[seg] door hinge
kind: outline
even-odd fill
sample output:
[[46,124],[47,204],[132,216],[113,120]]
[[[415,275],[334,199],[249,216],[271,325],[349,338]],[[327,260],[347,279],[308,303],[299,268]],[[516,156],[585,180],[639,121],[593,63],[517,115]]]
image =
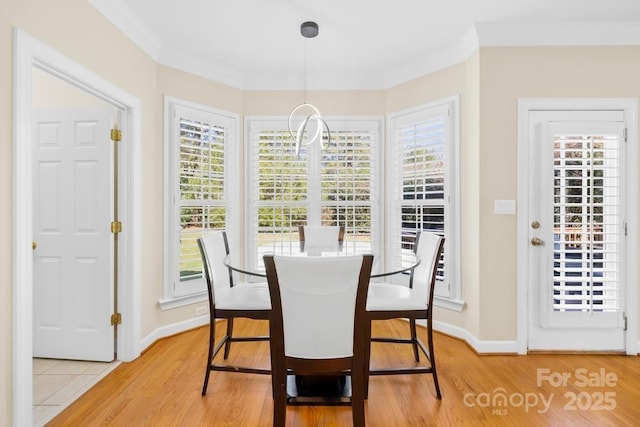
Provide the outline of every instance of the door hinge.
[[628,226],[626,220],[624,223],[624,235],[627,236],[628,236]]
[[623,330],[626,331],[627,329],[627,318],[626,313],[623,313],[623,326],[624,324]]
[[122,232],[122,223],[119,221],[112,221],[111,224],[111,232],[114,233],[118,233]]
[[121,313],[115,313],[111,315],[111,324],[112,326],[119,325],[122,323],[122,317]]
[[627,128],[624,128],[623,133],[624,141],[627,142]]
[[117,129],[113,128],[115,129],[111,129],[110,134],[111,140],[115,142],[120,142],[122,138],[122,134],[121,130]]

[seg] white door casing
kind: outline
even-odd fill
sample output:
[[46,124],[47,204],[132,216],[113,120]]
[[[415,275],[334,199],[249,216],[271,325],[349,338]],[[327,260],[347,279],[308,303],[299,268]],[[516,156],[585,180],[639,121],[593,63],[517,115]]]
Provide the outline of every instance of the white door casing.
[[34,357],[40,357],[103,361],[112,361],[114,356],[114,330],[110,323],[110,314],[114,304],[113,241],[109,223],[113,215],[113,190],[112,143],[109,134],[112,123],[111,107],[75,109],[50,109],[37,111],[34,129],[34,288]]
[[130,361],[140,355],[141,341],[141,227],[141,150],[142,128],[141,101],[19,29],[14,29],[13,37],[14,45],[13,164],[13,234],[12,251],[13,337],[12,361],[13,373],[13,426],[32,425],[33,285],[33,252],[32,248],[33,228],[33,143],[32,68],[37,67],[81,88],[114,106],[122,111],[122,140],[118,154],[119,216],[123,223],[122,231],[118,236],[119,247],[117,276],[118,310],[122,315],[122,323],[118,329],[117,352],[119,360]]
[[520,354],[529,350],[618,351],[635,352],[636,328],[629,328],[624,316],[636,320],[635,304],[636,292],[634,262],[628,263],[637,253],[637,237],[626,227],[637,215],[637,203],[626,183],[637,180],[637,174],[628,168],[630,152],[638,153],[635,149],[627,150],[625,129],[635,129],[635,116],[628,113],[636,105],[619,100],[545,100],[520,100],[519,176],[518,193],[518,344]]

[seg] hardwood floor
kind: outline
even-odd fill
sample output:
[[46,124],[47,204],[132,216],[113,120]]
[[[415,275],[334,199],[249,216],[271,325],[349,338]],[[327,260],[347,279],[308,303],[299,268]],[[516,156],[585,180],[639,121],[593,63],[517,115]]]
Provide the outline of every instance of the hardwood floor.
[[[586,426],[631,426],[640,423],[640,358],[620,355],[558,355],[554,354],[478,356],[462,341],[436,333],[435,340],[437,365],[443,397],[441,401],[436,400],[431,375],[372,376],[366,411],[367,425],[371,427],[451,425]],[[270,426],[273,419],[270,376],[212,372],[207,395],[201,396],[209,330],[205,327],[158,341],[134,362],[122,364],[48,424],[52,426],[90,426],[94,425],[145,426]],[[300,406],[287,409],[287,426],[351,426],[350,407]],[[268,342],[233,344],[230,359],[237,363],[269,367]],[[374,343],[372,351],[372,368],[412,361],[411,346]],[[255,335],[267,333],[268,325],[263,321],[237,320],[236,327],[239,333]],[[408,328],[399,320],[374,323],[374,335],[406,333]]]

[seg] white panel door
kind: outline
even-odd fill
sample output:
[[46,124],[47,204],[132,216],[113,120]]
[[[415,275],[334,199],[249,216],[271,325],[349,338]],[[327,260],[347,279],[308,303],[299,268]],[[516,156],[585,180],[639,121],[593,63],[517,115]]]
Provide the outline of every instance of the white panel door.
[[97,109],[65,109],[37,111],[34,132],[34,299],[34,341],[33,345],[34,357],[105,361],[114,359],[114,329],[110,322],[110,315],[114,306],[113,247],[110,226],[113,211],[112,158],[112,142],[110,138],[111,112],[109,108]]
[[530,113],[529,157],[530,161],[528,222],[529,226],[529,336],[528,349],[533,350],[623,351],[625,347],[624,326],[625,216],[625,170],[624,114],[616,111],[536,111]]

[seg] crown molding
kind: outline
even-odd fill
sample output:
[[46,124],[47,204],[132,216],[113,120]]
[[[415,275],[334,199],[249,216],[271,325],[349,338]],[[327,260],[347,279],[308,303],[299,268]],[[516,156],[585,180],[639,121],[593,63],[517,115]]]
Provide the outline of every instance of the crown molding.
[[640,45],[640,21],[632,22],[563,23],[559,22],[547,23],[480,23],[476,24],[479,46],[603,46]]
[[120,0],[88,0],[91,4],[127,37],[132,41],[154,60],[158,62],[163,50],[163,44],[159,37],[140,19],[126,3]]
[[[387,89],[429,74],[464,61],[480,47],[521,46],[603,46],[640,45],[640,21],[629,22],[579,23],[475,23],[458,40],[431,50],[415,54],[420,58],[396,65],[394,69],[382,74],[362,73],[357,70],[324,70],[317,82],[316,90],[376,90]],[[302,90],[304,85],[300,78],[287,72],[255,75],[225,67],[221,65],[164,45],[160,39],[133,11],[123,0],[89,0],[91,4],[138,46],[157,62],[240,90]]]
[[243,80],[240,74],[211,61],[205,60],[198,56],[175,49],[164,49],[156,60],[161,64],[199,76],[212,81],[230,86],[237,89],[246,89],[243,84]]
[[383,89],[389,88],[418,78],[461,62],[465,60],[475,52],[479,46],[476,27],[471,25],[457,42],[424,53],[420,59],[405,64],[396,68],[385,75]]

